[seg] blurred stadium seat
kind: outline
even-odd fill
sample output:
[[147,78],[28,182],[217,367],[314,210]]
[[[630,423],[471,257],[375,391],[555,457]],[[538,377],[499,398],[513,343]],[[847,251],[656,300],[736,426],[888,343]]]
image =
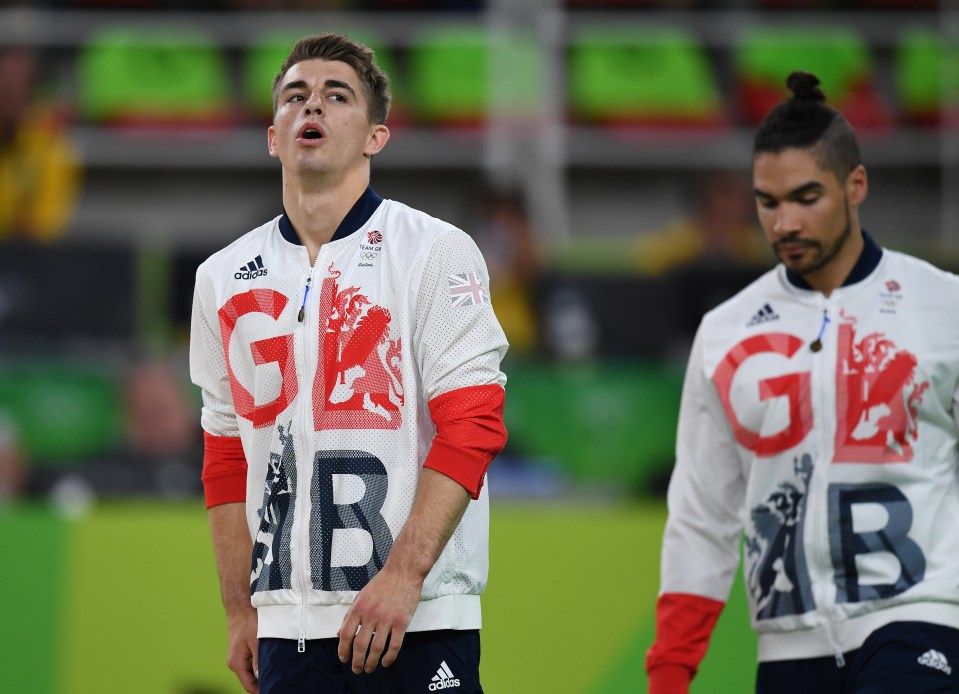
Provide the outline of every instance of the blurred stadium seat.
[[30,464],[35,466],[81,464],[96,454],[106,452],[119,440],[122,431],[117,378],[109,369],[64,359],[36,359],[24,357],[0,366],[0,409],[10,417],[17,427]]
[[612,30],[597,28],[585,30],[573,37],[569,50],[568,80],[569,102],[572,117],[577,121],[606,124],[655,126],[716,126],[724,121],[722,103],[706,51],[696,39],[681,28],[644,26]]
[[940,35],[927,29],[913,28],[903,32],[895,48],[894,76],[899,107],[903,119],[906,123],[933,126],[946,122],[954,124],[959,123],[959,44],[946,42]]
[[883,103],[875,86],[873,76],[874,61],[867,44],[856,29],[840,27],[779,28],[774,27],[748,29],[734,51],[734,69],[741,114],[749,124],[758,124],[773,106],[787,96],[786,79],[791,72],[798,70],[812,73],[818,76],[829,101],[844,114],[851,124],[863,128],[886,128],[892,123],[889,110]]
[[333,31],[342,33],[374,50],[377,64],[389,75],[393,89],[394,99],[390,117],[391,124],[406,120],[405,91],[401,85],[401,76],[397,74],[392,51],[369,29],[325,26],[273,30],[254,39],[246,50],[243,60],[243,91],[247,107],[252,117],[258,122],[272,122],[272,102],[271,85],[281,66],[297,40],[309,34]]
[[0,255],[0,350],[25,349],[30,352],[37,344],[43,348],[68,349],[72,341],[87,341],[114,344],[133,339],[137,329],[136,302],[136,260],[132,248],[105,243],[62,243],[52,246],[23,243],[8,243]]
[[[408,87],[412,118],[423,125],[476,126],[486,122],[491,99],[506,117],[519,121],[527,120],[538,112],[542,87],[542,68],[537,46],[530,35],[492,34],[482,27],[461,26],[437,26],[423,31],[408,48]],[[495,70],[491,67],[491,59],[496,61]]]
[[191,27],[152,27],[129,25],[96,32],[78,49],[78,105],[81,118],[90,122],[111,125],[157,126],[212,126],[229,124],[234,114],[233,91],[227,59],[219,45],[204,33]]
[[599,360],[568,364],[537,362],[518,362],[510,365],[510,393],[505,414],[511,445],[516,452],[546,460],[576,483],[598,483],[626,492],[640,493],[659,492],[674,463],[675,429],[678,414],[683,372],[681,367],[671,368],[659,362]]

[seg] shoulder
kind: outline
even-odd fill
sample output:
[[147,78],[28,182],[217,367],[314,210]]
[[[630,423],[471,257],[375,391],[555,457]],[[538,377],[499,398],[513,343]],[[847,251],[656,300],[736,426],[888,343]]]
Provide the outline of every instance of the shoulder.
[[936,294],[944,292],[949,296],[959,298],[959,275],[940,268],[925,260],[897,251],[883,248],[886,262],[885,275],[891,276],[898,272],[905,278],[913,279],[916,283],[915,287],[910,289]]
[[237,265],[238,259],[244,263],[250,260],[247,256],[252,249],[262,248],[264,239],[272,233],[277,223],[279,216],[241,236],[220,250],[209,256],[199,267],[197,273],[197,277],[221,270],[225,266],[234,269],[233,265]]
[[784,287],[784,279],[781,265],[777,265],[765,273],[728,299],[706,313],[701,321],[704,326],[723,326],[737,323],[738,319],[742,318],[743,322],[747,321],[753,313],[771,300],[781,296],[785,297],[787,293]]
[[404,236],[404,241],[413,243],[434,244],[438,239],[449,236],[470,238],[466,233],[454,225],[415,208],[394,200],[385,199],[380,211],[385,223],[398,233]]

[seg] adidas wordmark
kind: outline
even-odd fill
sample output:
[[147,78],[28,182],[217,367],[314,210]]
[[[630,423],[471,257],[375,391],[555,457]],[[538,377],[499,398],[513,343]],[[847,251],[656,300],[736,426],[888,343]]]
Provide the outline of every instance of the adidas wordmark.
[[456,688],[460,687],[460,680],[454,676],[446,662],[442,660],[441,664],[428,687],[429,691],[438,691],[451,688]]
[[779,316],[771,306],[770,304],[766,303],[751,319],[747,325],[747,327],[772,321],[779,320]]
[[951,668],[946,657],[940,652],[931,648],[918,658],[918,662],[923,665],[939,670],[947,674],[951,674]]
[[238,272],[234,275],[235,279],[242,279],[247,280],[268,274],[268,270],[264,267],[264,263],[261,256],[257,255],[254,260],[241,267]]

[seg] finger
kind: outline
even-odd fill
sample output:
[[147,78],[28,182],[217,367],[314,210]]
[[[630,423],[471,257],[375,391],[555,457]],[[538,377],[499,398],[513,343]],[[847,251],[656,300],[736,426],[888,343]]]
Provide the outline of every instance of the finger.
[[388,630],[382,628],[379,632],[375,633],[370,645],[369,651],[366,658],[365,667],[365,671],[369,673],[373,672],[376,668],[382,654],[386,646],[389,635]]
[[353,645],[354,640],[359,627],[359,619],[352,616],[352,609],[347,615],[339,631],[338,657],[341,662],[345,663],[349,660]]
[[239,666],[235,668],[231,667],[235,673],[244,690],[250,694],[258,694],[258,681],[254,674],[252,667],[249,662],[244,666]]
[[403,643],[405,635],[405,629],[394,628],[390,636],[388,648],[383,656],[381,664],[385,668],[393,664],[397,658]]
[[372,639],[375,634],[375,627],[371,627],[366,625],[361,626],[355,637],[353,645],[352,670],[354,674],[358,674],[363,670],[364,664]]

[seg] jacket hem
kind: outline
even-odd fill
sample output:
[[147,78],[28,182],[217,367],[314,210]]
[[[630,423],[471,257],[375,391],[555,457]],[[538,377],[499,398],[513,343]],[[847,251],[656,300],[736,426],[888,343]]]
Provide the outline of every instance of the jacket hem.
[[[409,632],[453,629],[458,630],[481,629],[480,595],[448,595],[420,602],[407,629]],[[266,605],[258,607],[258,638],[297,639],[302,605],[292,604],[288,605]],[[335,638],[351,605],[347,604],[329,605],[308,605],[304,626],[307,639]]]
[[[836,645],[844,653],[859,648],[873,631],[889,623],[904,621],[917,621],[959,628],[959,605],[940,602],[908,603],[889,607],[847,619],[831,626]],[[812,658],[836,655],[826,626],[819,626],[811,629],[759,634],[758,649],[760,662]]]

